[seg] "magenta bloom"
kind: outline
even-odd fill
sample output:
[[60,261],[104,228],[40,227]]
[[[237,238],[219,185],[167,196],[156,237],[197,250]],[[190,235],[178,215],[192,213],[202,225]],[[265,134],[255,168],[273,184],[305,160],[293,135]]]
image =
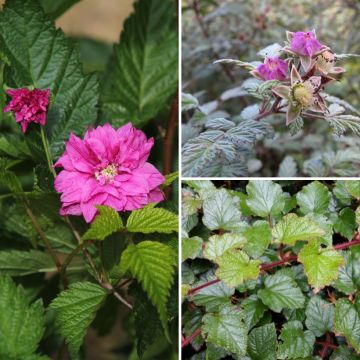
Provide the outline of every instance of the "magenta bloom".
[[302,56],[307,56],[312,57],[316,53],[320,51],[322,45],[316,38],[314,32],[310,31],[311,32],[299,32],[291,33],[290,48],[292,51]]
[[143,132],[134,128],[130,122],[116,130],[108,124],[87,131],[83,140],[72,134],[66,145],[66,150],[54,166],[64,168],[55,179],[55,190],[62,193],[61,197],[62,207],[60,211],[60,215],[83,215],[87,223],[94,219],[97,212],[96,205],[107,205],[118,211],[132,210],[144,207],[148,203],[163,201],[164,197],[159,187],[164,182],[164,178],[154,166],[146,161],[154,142],[153,138],[148,140]]
[[285,80],[287,76],[288,68],[288,63],[283,60],[277,57],[269,57],[265,58],[264,63],[259,65],[256,70],[257,70],[258,75],[264,80]]
[[13,98],[5,108],[4,107],[4,112],[12,111],[15,117],[16,122],[20,123],[23,133],[25,133],[30,122],[34,122],[45,126],[46,118],[46,113],[49,102],[50,91],[49,89],[45,90],[36,89],[30,90],[26,88],[21,88],[19,89],[10,89],[5,92]]

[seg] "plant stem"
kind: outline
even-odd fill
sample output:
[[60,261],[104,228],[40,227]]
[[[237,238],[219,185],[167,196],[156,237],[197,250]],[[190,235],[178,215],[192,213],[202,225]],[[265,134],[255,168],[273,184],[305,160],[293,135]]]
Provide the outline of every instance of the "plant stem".
[[61,273],[64,274],[65,274],[67,266],[69,265],[77,253],[82,250],[85,245],[86,247],[86,242],[82,242],[84,243],[81,243],[67,256],[62,264],[61,269]]
[[185,347],[186,346],[192,342],[195,338],[201,334],[201,328],[198,329],[192,334],[187,338],[184,339],[181,344],[181,348]]
[[56,173],[53,167],[53,166],[50,153],[48,143],[45,134],[44,127],[40,125],[40,129],[41,137],[45,153],[49,169],[52,174],[53,174],[54,178],[56,177]]

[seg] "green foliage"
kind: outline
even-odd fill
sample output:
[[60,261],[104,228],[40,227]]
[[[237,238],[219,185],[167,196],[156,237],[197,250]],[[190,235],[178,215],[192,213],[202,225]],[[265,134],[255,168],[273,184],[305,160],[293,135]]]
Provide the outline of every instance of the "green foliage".
[[158,242],[144,241],[136,245],[129,245],[122,255],[120,263],[120,268],[122,272],[129,271],[141,284],[150,299],[159,312],[160,318],[165,331],[167,334],[167,312],[166,305],[170,293],[170,289],[174,279],[175,255],[172,249],[166,245]]
[[50,306],[55,312],[56,316],[56,320],[59,326],[61,332],[69,346],[69,350],[74,357],[79,350],[88,327],[94,319],[97,311],[105,300],[108,293],[101,287],[99,285],[88,282],[79,282],[71,285],[69,289],[61,293],[57,298],[53,300]]
[[103,240],[110,235],[118,231],[122,230],[124,226],[122,221],[117,211],[109,207],[105,206],[98,206],[99,213],[95,219],[91,224],[90,229],[83,235],[82,240]]
[[169,233],[178,231],[178,216],[175,214],[165,209],[161,208],[154,208],[152,204],[141,209],[133,211],[130,215],[127,221],[126,229],[131,232],[138,232],[146,234],[156,232],[169,234]]
[[[292,181],[251,180],[247,181],[217,181],[213,183],[206,181],[188,181],[183,190],[183,201],[194,199],[198,200],[195,211],[183,212],[182,226],[187,241],[193,238],[200,239],[192,251],[188,250],[188,243],[184,247],[186,256],[182,258],[183,334],[193,345],[184,349],[185,359],[217,359],[221,358],[271,360],[284,359],[321,359],[317,355],[325,350],[327,359],[351,359],[359,350],[360,301],[358,294],[360,287],[360,276],[358,235],[355,226],[355,210],[358,206],[358,201],[351,197],[347,189],[355,186],[341,181],[318,181],[310,182]],[[333,344],[340,344],[339,348],[329,347],[324,350],[325,338]],[[203,332],[192,340],[191,335],[200,328]]]
[[124,29],[121,35],[120,42],[114,49],[114,67],[109,91],[104,98],[103,109],[108,119],[119,125],[131,120],[136,126],[143,126],[161,110],[171,95],[175,94],[178,79],[177,74],[178,55],[177,46],[177,37],[175,16],[175,4],[169,0],[138,0],[134,5],[135,12],[127,20],[124,25]]
[[39,343],[43,336],[45,329],[44,308],[41,301],[37,301],[31,304],[27,297],[25,292],[21,286],[17,287],[13,281],[7,276],[0,276],[0,335],[0,358],[5,359],[24,359],[39,356],[34,354],[37,350]]

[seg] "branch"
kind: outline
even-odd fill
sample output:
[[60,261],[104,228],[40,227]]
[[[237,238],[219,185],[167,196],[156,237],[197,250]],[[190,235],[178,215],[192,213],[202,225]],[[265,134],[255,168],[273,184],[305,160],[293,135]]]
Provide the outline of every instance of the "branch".
[[186,346],[192,342],[195,338],[201,334],[201,328],[198,329],[192,334],[187,338],[184,339],[181,344],[181,348],[185,347]]

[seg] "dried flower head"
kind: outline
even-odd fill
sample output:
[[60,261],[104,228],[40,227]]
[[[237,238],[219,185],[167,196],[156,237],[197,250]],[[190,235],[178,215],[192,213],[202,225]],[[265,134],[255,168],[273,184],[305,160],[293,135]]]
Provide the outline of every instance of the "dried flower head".
[[164,197],[159,187],[164,182],[164,178],[156,168],[147,161],[154,142],[152,138],[148,140],[143,132],[136,129],[130,123],[116,130],[108,124],[87,131],[83,140],[72,134],[66,145],[66,150],[54,166],[64,168],[55,179],[55,189],[62,194],[61,198],[62,206],[60,213],[64,215],[83,215],[87,222],[92,222],[97,212],[96,205],[107,205],[118,211],[132,210],[140,208],[149,203],[162,201]]
[[46,121],[46,113],[49,102],[50,90],[48,89],[44,90],[36,89],[30,90],[27,88],[20,88],[18,89],[10,89],[5,92],[13,98],[9,103],[4,109],[4,112],[8,112],[12,111],[15,117],[16,122],[20,123],[23,133],[25,133],[30,122],[37,123],[44,126]]

